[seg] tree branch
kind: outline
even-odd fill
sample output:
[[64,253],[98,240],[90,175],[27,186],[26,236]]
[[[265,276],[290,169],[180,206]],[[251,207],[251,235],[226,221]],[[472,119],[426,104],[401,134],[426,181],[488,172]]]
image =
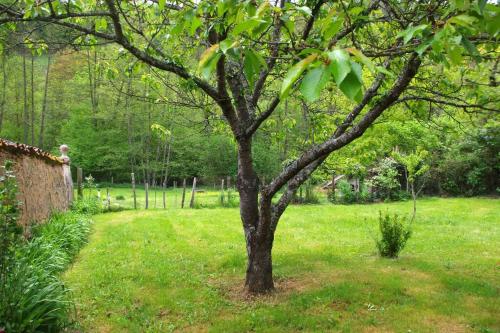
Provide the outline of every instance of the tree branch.
[[405,67],[389,91],[375,103],[375,104],[357,124],[352,126],[350,130],[338,136],[334,134],[327,140],[321,144],[314,146],[306,151],[286,168],[268,185],[262,191],[263,196],[272,198],[286,183],[314,161],[335,151],[346,145],[361,136],[372,123],[388,108],[396,101],[406,88],[416,74],[421,63],[421,61],[416,54],[412,54]]

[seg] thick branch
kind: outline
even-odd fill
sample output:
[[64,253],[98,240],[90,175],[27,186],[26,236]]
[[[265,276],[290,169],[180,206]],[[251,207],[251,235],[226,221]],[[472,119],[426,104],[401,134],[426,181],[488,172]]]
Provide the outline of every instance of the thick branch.
[[297,159],[293,162],[263,190],[263,195],[267,197],[271,197],[290,180],[310,164],[316,160],[346,145],[361,136],[372,123],[388,108],[395,102],[407,87],[412,79],[416,74],[421,63],[421,61],[416,54],[412,54],[404,69],[389,91],[371,108],[361,120],[348,131],[337,137],[334,135],[329,139],[321,144],[314,146],[305,152]]

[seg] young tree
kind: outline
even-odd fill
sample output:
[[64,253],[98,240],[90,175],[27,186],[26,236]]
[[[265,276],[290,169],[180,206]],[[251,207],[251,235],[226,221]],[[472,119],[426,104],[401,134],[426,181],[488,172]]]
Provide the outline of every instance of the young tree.
[[395,151],[392,154],[396,161],[403,165],[406,171],[407,179],[410,189],[413,202],[413,212],[411,222],[413,222],[416,216],[416,200],[418,196],[422,190],[424,186],[424,182],[422,180],[420,186],[416,189],[417,182],[422,179],[425,174],[429,171],[430,167],[426,162],[426,160],[429,156],[429,152],[425,150],[418,146],[416,150],[410,153],[406,154]]
[[[403,0],[339,1],[309,0],[272,2],[259,0],[168,1],[163,0],[141,1],[106,0],[102,2],[90,1],[8,1],[0,1],[0,25],[36,21],[54,24],[82,34],[80,39],[87,44],[101,40],[115,43],[150,67],[174,74],[205,94],[217,104],[238,146],[238,171],[237,186],[240,196],[240,212],[245,235],[248,261],[245,288],[252,293],[266,292],[273,289],[271,250],[278,221],[298,189],[329,155],[360,137],[378,117],[396,103],[411,104],[415,101],[439,105],[453,105],[468,110],[480,109],[491,110],[496,107],[460,95],[461,86],[450,94],[443,94],[433,89],[442,78],[433,73],[442,66],[466,66],[462,76],[467,76],[477,62],[496,58],[496,40],[498,33],[498,7],[484,0],[466,1],[417,1]],[[322,88],[339,89],[350,102],[342,103],[350,107],[336,112],[337,125],[324,141],[309,145],[272,180],[261,187],[253,164],[252,142],[259,129],[279,108],[280,103],[290,95],[301,94],[305,100],[311,102],[327,91]],[[280,198],[273,203],[272,199],[282,190]],[[198,64],[190,60],[199,56]]]

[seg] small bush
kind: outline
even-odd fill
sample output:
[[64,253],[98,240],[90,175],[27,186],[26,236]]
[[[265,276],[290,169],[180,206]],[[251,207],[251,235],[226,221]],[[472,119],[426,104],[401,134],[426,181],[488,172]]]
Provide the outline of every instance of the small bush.
[[397,258],[402,249],[405,247],[407,241],[411,235],[411,230],[409,225],[405,223],[406,219],[396,214],[392,216],[388,214],[383,215],[381,211],[379,214],[379,228],[381,236],[376,242],[379,254],[383,257],[393,258]]
[[333,203],[351,204],[356,203],[363,203],[371,201],[371,195],[366,184],[363,182],[360,183],[359,193],[354,190],[349,182],[345,180],[338,181],[337,187],[335,192],[331,191],[328,194],[328,200]]
[[116,196],[116,200],[125,200],[125,196],[121,195],[117,195],[119,196]]
[[88,198],[81,198],[73,202],[72,209],[77,212],[82,214],[86,214],[93,215],[101,213],[103,209],[102,204],[98,198],[96,197],[90,197]]
[[320,202],[319,198],[317,194],[314,190],[314,187],[310,181],[307,181],[304,186],[300,187],[298,191],[298,195],[296,194],[293,199],[292,202],[296,204],[317,204]]

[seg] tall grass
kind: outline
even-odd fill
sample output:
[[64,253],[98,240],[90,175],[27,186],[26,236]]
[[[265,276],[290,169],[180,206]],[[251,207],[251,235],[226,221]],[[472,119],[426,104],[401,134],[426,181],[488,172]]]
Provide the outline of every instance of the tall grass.
[[58,332],[70,326],[73,317],[74,307],[70,292],[60,280],[59,275],[72,261],[74,257],[85,243],[90,230],[91,221],[88,216],[77,212],[57,213],[46,223],[33,229],[33,238],[18,245],[13,262],[8,269],[5,278],[5,283],[0,292],[0,327],[9,333],[22,332]]

